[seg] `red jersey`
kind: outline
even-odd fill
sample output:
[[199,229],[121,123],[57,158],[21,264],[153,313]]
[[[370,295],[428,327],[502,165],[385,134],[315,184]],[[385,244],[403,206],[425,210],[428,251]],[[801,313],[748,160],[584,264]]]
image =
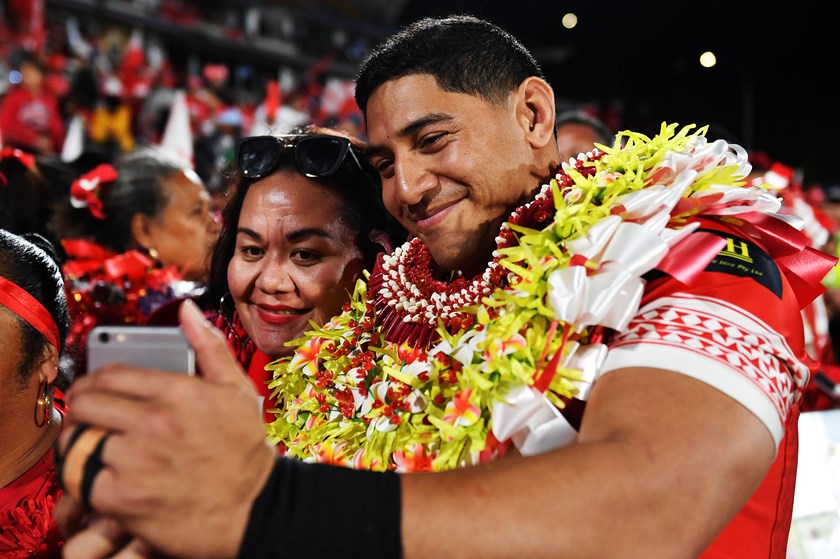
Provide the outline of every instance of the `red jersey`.
[[788,281],[768,253],[748,236],[715,222],[702,220],[701,230],[725,238],[726,246],[688,286],[665,274],[649,280],[639,311],[626,330],[611,341],[609,355],[601,373],[626,367],[661,367],[663,362],[680,365],[675,370],[712,385],[747,407],[765,424],[778,446],[776,459],[762,484],[750,500],[703,554],[703,559],[785,559],[792,512],[798,449],[797,423],[800,398],[809,378],[799,303]]

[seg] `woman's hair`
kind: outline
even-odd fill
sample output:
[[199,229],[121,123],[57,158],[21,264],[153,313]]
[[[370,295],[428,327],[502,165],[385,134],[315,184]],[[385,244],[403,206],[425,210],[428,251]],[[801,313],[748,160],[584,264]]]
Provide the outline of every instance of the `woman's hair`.
[[[0,228],[0,275],[27,292],[43,306],[55,322],[59,333],[59,355],[61,356],[69,329],[69,318],[59,260],[52,244],[41,235],[30,233],[18,235]],[[21,328],[21,351],[22,357],[17,373],[21,385],[25,385],[41,363],[40,359],[49,343],[43,335],[26,321],[13,314]],[[61,366],[60,358],[59,374],[54,384],[60,389],[66,389],[71,379],[68,368]]]
[[153,218],[157,217],[170,202],[162,182],[177,173],[189,170],[189,166],[163,149],[156,146],[141,147],[121,158],[114,165],[119,177],[115,180],[101,185],[101,194],[103,219],[99,219],[93,215],[88,207],[75,208],[69,200],[65,201],[56,212],[52,227],[59,239],[73,239],[80,238],[90,240],[116,253],[121,253],[136,247],[131,228],[132,217],[137,214],[143,214]]
[[0,228],[18,234],[33,232],[53,239],[47,227],[57,200],[62,197],[43,174],[41,160],[35,156],[9,148],[0,151]]
[[[348,138],[359,151],[357,157],[362,168],[358,167],[349,153],[337,171],[328,177],[310,179],[328,187],[339,196],[342,202],[342,217],[357,234],[356,243],[362,253],[366,269],[372,269],[377,255],[384,249],[369,237],[373,230],[384,231],[395,246],[405,242],[407,233],[387,211],[382,201],[381,184],[378,172],[361,154],[365,146],[363,142],[342,132],[322,127],[306,126],[293,129],[289,134],[326,134]],[[235,250],[237,227],[244,200],[251,185],[257,181],[245,178],[235,170],[234,179],[234,193],[223,211],[223,226],[212,255],[207,303],[216,303],[228,292],[227,269]],[[292,157],[284,157],[272,172],[288,171],[299,172]]]

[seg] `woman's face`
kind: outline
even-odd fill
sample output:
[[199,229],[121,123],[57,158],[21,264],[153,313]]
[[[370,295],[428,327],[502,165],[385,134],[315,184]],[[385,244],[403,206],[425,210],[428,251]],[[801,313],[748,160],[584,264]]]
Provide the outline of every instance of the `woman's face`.
[[[37,394],[37,375],[33,375],[32,381],[25,386],[21,384],[18,374],[22,359],[20,346],[22,342],[21,329],[16,317],[5,306],[0,305],[0,425],[5,426],[25,424],[24,419],[31,424],[32,416]],[[0,448],[5,447],[8,441],[1,441]]]
[[285,343],[298,337],[309,328],[310,319],[321,325],[340,312],[363,269],[363,256],[357,245],[357,232],[341,218],[342,200],[331,189],[294,172],[281,171],[251,185],[246,195],[237,226],[235,250],[228,267],[228,283],[232,298],[245,330],[260,350],[273,358],[293,352]]
[[177,172],[163,180],[169,202],[159,215],[149,225],[149,240],[147,246],[157,251],[159,259],[165,264],[174,266],[183,272],[185,280],[206,280],[209,263],[209,255],[221,229],[211,210],[211,198],[200,179],[195,172]]

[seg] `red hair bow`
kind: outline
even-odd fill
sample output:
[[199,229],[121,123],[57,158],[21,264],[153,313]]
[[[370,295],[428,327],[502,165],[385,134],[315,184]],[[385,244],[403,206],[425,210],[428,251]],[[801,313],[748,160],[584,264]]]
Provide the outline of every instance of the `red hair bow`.
[[101,185],[117,180],[118,174],[115,168],[108,164],[101,164],[82,176],[72,183],[70,193],[70,201],[74,208],[82,208],[87,207],[89,212],[96,218],[101,220],[105,219],[105,215],[101,198]]
[[[34,156],[19,149],[10,147],[6,147],[1,149],[0,150],[0,161],[9,158],[15,159],[20,163],[31,171],[35,170],[36,166],[36,160]],[[0,171],[0,187],[8,185],[8,178]]]
[[34,155],[25,152],[19,149],[6,146],[0,150],[0,160],[8,158],[13,158],[18,160],[23,165],[33,171],[36,167],[36,160]]

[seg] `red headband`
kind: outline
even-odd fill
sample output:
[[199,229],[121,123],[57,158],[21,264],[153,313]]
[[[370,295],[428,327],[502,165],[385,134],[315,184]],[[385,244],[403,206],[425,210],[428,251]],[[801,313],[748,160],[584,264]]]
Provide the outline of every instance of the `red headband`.
[[50,344],[59,350],[59,333],[57,325],[47,310],[29,293],[14,283],[0,275],[0,303],[28,323],[44,336]]

